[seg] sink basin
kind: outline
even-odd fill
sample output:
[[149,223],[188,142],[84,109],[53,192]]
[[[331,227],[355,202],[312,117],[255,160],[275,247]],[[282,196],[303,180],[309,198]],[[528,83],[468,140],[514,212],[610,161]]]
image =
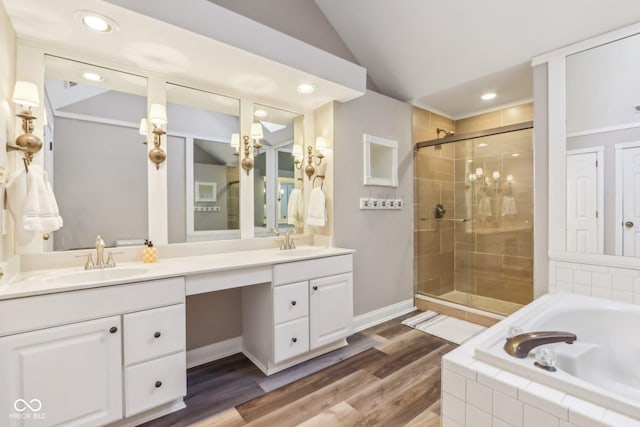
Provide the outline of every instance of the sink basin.
[[99,282],[120,279],[142,274],[146,273],[149,269],[140,267],[125,267],[119,268],[114,268],[76,271],[69,273],[52,275],[41,279],[42,281],[53,285],[71,285],[84,283]]
[[280,256],[292,257],[297,256],[307,256],[316,254],[326,248],[320,247],[304,247],[300,248],[285,250],[280,250],[277,254]]

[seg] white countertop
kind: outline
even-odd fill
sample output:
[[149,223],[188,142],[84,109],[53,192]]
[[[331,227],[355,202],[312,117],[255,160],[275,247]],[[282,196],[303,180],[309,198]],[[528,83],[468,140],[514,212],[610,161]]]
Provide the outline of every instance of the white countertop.
[[[0,300],[85,289],[128,283],[205,273],[263,266],[267,266],[303,260],[349,254],[355,252],[349,249],[309,246],[303,246],[292,250],[266,249],[229,252],[194,256],[160,259],[157,263],[147,264],[140,262],[120,262],[116,268],[84,271],[83,266],[35,271],[18,274],[0,286]],[[99,271],[105,271],[107,275],[120,272],[125,274],[122,276],[96,280]],[[128,275],[127,270],[133,273]],[[86,280],[82,274],[86,274]]]

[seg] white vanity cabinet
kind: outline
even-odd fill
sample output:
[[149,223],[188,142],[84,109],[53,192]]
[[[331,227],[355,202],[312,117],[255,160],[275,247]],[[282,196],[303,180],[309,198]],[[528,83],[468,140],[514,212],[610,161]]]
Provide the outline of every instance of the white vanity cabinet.
[[347,336],[351,333],[353,316],[352,273],[348,273],[310,280],[309,285],[310,313],[310,350],[324,346]]
[[119,315],[106,318],[83,322],[4,337],[0,339],[0,376],[1,380],[0,399],[5,420],[10,426],[55,425],[71,422],[78,426],[95,426],[118,420],[122,417],[122,403],[121,320]]
[[345,338],[351,333],[353,316],[352,277],[352,254],[278,264],[274,265],[272,283],[250,286],[243,289],[243,338],[244,354],[268,375],[347,344]]
[[181,399],[186,394],[185,315],[184,306],[185,292],[184,277],[116,285],[5,300],[0,300],[0,412],[7,414],[9,426],[47,426],[51,425],[98,426],[108,424]]

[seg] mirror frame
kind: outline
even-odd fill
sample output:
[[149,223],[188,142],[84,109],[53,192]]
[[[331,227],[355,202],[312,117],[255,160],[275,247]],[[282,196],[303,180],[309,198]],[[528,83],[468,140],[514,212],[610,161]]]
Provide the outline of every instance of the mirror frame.
[[[363,134],[364,168],[364,174],[363,185],[398,187],[399,183],[398,178],[398,141],[370,135],[368,134]],[[389,166],[391,170],[391,178],[373,176],[372,173],[373,168],[371,164],[372,158],[371,154],[373,145],[375,145],[389,148],[392,150],[391,163]]]
[[548,176],[549,188],[555,183],[561,182],[565,184],[553,186],[553,191],[548,191],[548,252],[549,261],[562,261],[593,264],[612,267],[633,268],[640,269],[640,259],[615,255],[585,254],[566,251],[566,194],[566,180],[567,176],[566,157],[567,152],[566,143],[567,139],[566,124],[566,62],[568,56],[631,36],[640,34],[640,24],[634,24],[629,26],[580,42],[534,58],[531,63],[532,67],[547,64],[547,113],[545,118],[547,122]]
[[[147,79],[147,109],[154,103],[166,105],[166,85],[169,83],[218,94],[240,100],[240,135],[248,135],[253,121],[253,104],[259,104],[294,112],[297,108],[257,96],[248,99],[244,93],[219,89],[214,82],[191,81],[188,76],[165,75],[151,72],[141,68],[123,64],[115,60],[97,56],[89,56],[81,52],[67,50],[58,46],[47,44],[36,44],[18,40],[16,50],[16,68],[20,71],[15,78],[34,82],[39,88],[42,96],[44,85],[44,65],[45,55],[51,55],[139,76]],[[167,170],[165,161],[158,170],[154,164],[146,159],[147,165],[149,237],[158,246],[167,245],[169,236],[168,225]],[[255,239],[255,232],[253,224],[254,207],[253,182],[253,170],[248,174],[240,169],[240,238],[233,241]],[[303,116],[304,130],[304,141],[313,141],[315,136],[314,121],[314,110],[307,110],[298,113]],[[34,134],[42,138],[43,134],[43,106],[32,108],[36,117]],[[20,254],[44,254],[44,244],[40,241],[35,240],[27,247],[23,248]],[[20,157],[14,151],[8,154],[8,170],[15,170],[22,165]],[[33,160],[38,164],[43,164],[43,155],[36,155]],[[161,138],[161,147],[166,150],[167,146],[166,138]],[[304,233],[309,232],[305,224]]]

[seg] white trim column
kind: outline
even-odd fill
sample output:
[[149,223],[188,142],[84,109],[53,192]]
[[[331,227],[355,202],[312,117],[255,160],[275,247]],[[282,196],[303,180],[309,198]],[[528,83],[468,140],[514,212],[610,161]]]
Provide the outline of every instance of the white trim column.
[[[147,158],[148,188],[148,237],[156,245],[164,245],[168,244],[168,214],[167,161],[163,162],[157,169],[155,164]],[[147,103],[147,112],[149,112],[152,104],[156,103],[166,106],[166,83],[164,78],[157,76],[148,76]],[[153,140],[152,126],[149,126],[148,142],[147,146],[149,150],[154,147]],[[167,158],[171,155],[167,150],[167,135],[161,136],[161,146],[167,154]]]

